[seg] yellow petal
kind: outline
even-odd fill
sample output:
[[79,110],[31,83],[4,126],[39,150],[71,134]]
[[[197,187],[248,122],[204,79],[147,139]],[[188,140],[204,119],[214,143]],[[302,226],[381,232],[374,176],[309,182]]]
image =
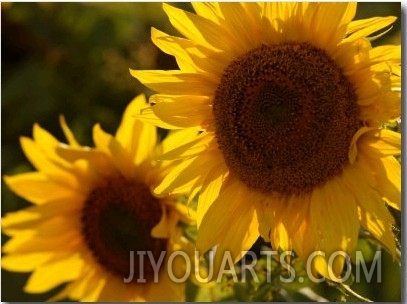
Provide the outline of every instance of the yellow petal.
[[384,61],[388,62],[387,63],[391,62],[397,65],[400,65],[401,57],[401,49],[400,45],[379,45],[379,46],[372,48],[369,53],[369,61],[373,64],[380,63]]
[[[211,102],[209,98],[205,96],[197,96],[181,95],[182,96],[169,95],[157,94],[150,97],[150,102],[153,106],[142,110],[141,114],[136,117],[145,122],[150,123],[162,128],[167,129],[179,129],[184,127],[182,119],[176,112],[172,118],[174,119],[173,124],[164,121],[160,118],[154,112],[156,104],[167,103],[175,103],[180,107],[176,110],[182,110],[184,106],[185,106],[195,112],[194,108],[198,106],[198,107],[205,108],[209,107]],[[167,113],[163,113],[162,118],[166,119]],[[180,117],[181,121],[181,124],[177,125],[176,124]],[[205,124],[209,123],[206,120],[204,123]]]
[[[76,168],[66,161],[58,156],[56,152],[56,148],[61,145],[55,137],[47,131],[39,126],[40,125],[35,124],[34,126],[33,135],[35,146],[38,152],[42,154],[43,159],[42,164],[43,168],[47,166],[58,168],[62,172],[58,174],[51,173],[55,176],[55,179],[58,179],[65,183],[67,178],[71,182],[69,183],[76,185],[79,183],[72,178],[76,176],[81,172],[77,172]],[[63,178],[58,177],[65,171],[70,172],[72,176],[67,176]],[[46,168],[47,171],[52,168]],[[33,153],[33,149],[31,149],[31,153]],[[26,156],[30,159],[31,161],[30,157]]]
[[309,221],[310,195],[277,195],[272,195],[263,196],[262,202],[258,211],[260,222],[259,231],[264,239],[268,240],[269,238],[275,249],[281,248],[282,250],[287,251],[294,249],[298,255],[305,256],[303,247],[309,245],[310,234],[305,232],[301,227],[305,225]]
[[398,210],[401,210],[401,166],[399,162],[395,158],[391,157],[381,158],[381,164],[385,171],[385,174],[379,174],[378,187],[384,198],[389,205]]
[[4,180],[10,189],[18,195],[27,200],[36,204],[42,204],[59,200],[64,200],[69,197],[75,197],[75,192],[64,185],[62,185],[47,177],[43,174],[39,172],[30,172],[28,173],[24,173],[13,176],[5,176]]
[[38,148],[33,140],[29,138],[25,137],[21,137],[20,140],[21,145],[24,152],[26,156],[36,169],[40,171],[49,172],[49,171],[53,172],[57,171],[58,173],[60,172],[60,168],[50,161],[47,158]]
[[340,24],[342,25],[345,24],[347,25],[348,24],[353,20],[356,14],[357,7],[357,3],[355,2],[348,2],[344,13],[342,16]]
[[222,2],[218,4],[220,11],[223,16],[222,25],[230,34],[233,39],[232,44],[236,49],[236,54],[242,54],[261,45],[260,37],[261,39],[260,11],[257,11],[258,16],[249,15],[249,12],[255,13],[255,10],[246,10],[247,6],[257,6],[257,4],[246,4],[245,7],[242,3]]
[[222,186],[228,173],[228,169],[222,160],[221,162],[218,162],[218,165],[213,166],[213,168],[207,175],[207,176],[203,182],[201,192],[198,199],[197,212],[197,224],[199,228],[203,217],[206,213],[209,208],[219,195]]
[[400,155],[401,151],[401,134],[387,129],[381,129],[379,130],[374,130],[367,132],[359,139],[358,143],[359,149],[368,155],[374,155],[380,157]]
[[359,218],[361,225],[371,233],[377,240],[383,244],[394,258],[396,255],[396,248],[395,237],[392,231],[392,224],[394,224],[394,220],[385,206],[370,202],[366,202],[365,206],[360,206],[363,204],[360,204],[358,212]]
[[76,279],[80,273],[83,263],[78,254],[74,254],[70,256],[61,256],[50,261],[46,264],[42,265],[36,269],[34,273],[30,277],[27,283],[24,288],[24,291],[30,293],[40,293],[45,292],[57,286],[62,283]]
[[133,159],[136,166],[142,163],[143,161],[151,158],[157,140],[156,127],[148,123],[144,123],[137,119],[142,110],[148,107],[148,103],[147,103],[144,95],[139,95],[128,105],[125,111],[120,125],[115,136],[117,140],[128,153],[131,159]]
[[361,119],[375,123],[380,122],[385,123],[390,121],[394,121],[400,118],[401,114],[400,101],[401,93],[397,91],[394,91],[383,94],[382,98],[375,98],[374,102],[370,105],[365,107],[361,107]]
[[293,2],[264,2],[259,4],[263,7],[263,14],[268,20],[281,19],[282,21],[286,21],[291,17],[294,12],[297,5]]
[[[80,233],[79,227],[81,227],[80,218],[80,209],[76,210],[69,210],[68,212],[60,213],[56,213],[52,216],[46,217],[42,215],[38,216],[38,213],[15,213],[7,214],[2,220],[2,224],[3,232],[9,235],[15,235],[23,231],[32,231],[38,236],[50,236],[59,234],[63,234],[68,231]],[[50,205],[46,207],[52,208],[54,204]],[[27,215],[32,218],[27,220]],[[37,218],[33,217],[37,215]]]
[[211,3],[197,2],[193,2],[191,3],[197,15],[201,16],[214,22],[217,24],[220,24],[220,19],[221,21],[222,17],[219,6],[219,3],[215,3],[215,2]]
[[122,175],[130,179],[135,176],[135,167],[127,152],[113,136],[109,134],[104,132],[101,128],[99,124],[96,124],[93,129],[93,137],[96,147],[110,156],[112,161],[115,165]]
[[63,236],[66,234],[81,235],[81,228],[82,224],[81,219],[81,210],[75,211],[70,214],[59,214],[55,216],[32,225],[31,227],[23,227],[36,233],[35,234],[36,238],[44,237]]
[[151,32],[151,39],[154,44],[164,52],[175,57],[178,65],[181,70],[185,72],[197,72],[198,70],[195,64],[191,58],[191,53],[198,53],[198,50],[196,48],[196,44],[192,41],[185,39],[171,36],[152,27]]
[[8,253],[16,253],[21,254],[25,253],[42,252],[46,252],[58,250],[71,251],[77,249],[80,245],[81,240],[81,235],[75,231],[68,231],[61,234],[57,236],[40,236],[30,231],[27,232],[16,234],[9,240],[7,242],[3,247],[3,252]]
[[55,252],[34,252],[30,253],[17,254],[17,253],[2,256],[1,262],[2,268],[9,271],[18,272],[30,272],[53,257],[55,254]]
[[288,207],[288,197],[274,193],[271,193],[267,195],[260,195],[259,201],[261,202],[257,208],[257,212],[259,220],[259,232],[263,239],[268,242],[273,242],[273,249],[279,247],[279,245],[274,243],[278,243],[277,238],[273,240],[273,232],[278,226],[280,222],[284,212],[289,212],[289,209],[285,209]]
[[144,123],[149,124],[165,129],[181,129],[182,127],[170,124],[166,122],[162,121],[162,119],[158,117],[157,116],[153,111],[153,107],[149,107],[142,110],[141,114],[135,116],[137,119]]
[[95,287],[90,284],[93,276],[95,272],[95,270],[90,268],[90,269],[84,267],[81,274],[80,279],[74,281],[68,285],[66,289],[65,296],[60,299],[65,299],[68,295],[71,299],[75,300],[79,300],[85,297],[85,295],[89,293],[90,291],[94,289],[94,288]]
[[54,136],[44,129],[39,126],[38,124],[34,124],[33,133],[33,137],[36,144],[39,148],[49,156],[54,156],[55,154],[55,147],[58,146],[59,142]]
[[212,53],[208,51],[204,48],[200,46],[196,48],[198,52],[190,54],[191,61],[192,61],[198,70],[198,71],[202,76],[204,78],[209,82],[217,84],[219,80],[223,74],[228,65],[230,64],[232,59],[229,54],[216,52],[217,53]]
[[70,299],[85,302],[93,302],[97,301],[101,290],[107,282],[105,272],[97,263],[94,259],[90,251],[84,251],[83,258],[85,262],[84,263],[82,270],[77,279],[68,284],[61,292],[47,301],[53,302],[54,301],[59,301],[63,299],[70,298]]
[[132,294],[136,293],[140,293],[140,289],[144,289],[142,285],[134,284],[127,284],[123,282],[123,279],[109,273],[106,273],[107,279],[106,277],[107,282],[101,290],[98,298],[98,302],[119,302],[117,301],[123,302],[132,301]]
[[279,248],[283,250],[284,251],[288,251],[292,250],[292,237],[290,236],[286,226],[284,226],[282,222],[277,222],[271,230],[270,233],[271,234],[270,238],[272,243],[273,248]]
[[105,276],[99,271],[98,270],[90,279],[88,285],[89,286],[81,301],[86,302],[97,302],[99,299],[100,293],[103,288],[108,282]]
[[305,13],[305,17],[311,18],[310,27],[309,29],[313,34],[311,41],[320,47],[326,49],[329,53],[333,52],[337,45],[342,39],[345,36],[347,23],[354,17],[356,10],[356,3],[344,3],[330,3],[310,4],[310,5]]
[[288,201],[289,207],[285,209],[282,205],[282,216],[281,221],[285,226],[289,236],[293,248],[301,257],[306,258],[310,251],[309,247],[310,243],[309,237],[311,233],[310,230],[310,220],[311,198],[311,194],[306,194],[302,195],[293,195]]
[[219,244],[226,250],[230,250],[232,258],[235,262],[252,246],[259,236],[258,229],[258,222],[251,193],[243,188],[241,182],[234,181],[222,190],[218,197],[209,208],[202,220],[198,233],[196,245],[198,251],[203,254],[211,248]]
[[60,145],[56,150],[57,154],[62,158],[68,161],[73,163],[77,166],[83,165],[83,172],[80,183],[81,188],[80,189],[85,191],[91,189],[95,183],[100,179],[100,176],[108,176],[114,174],[115,172],[114,164],[108,154],[102,151],[93,148],[85,147],[71,147],[64,145]]
[[294,2],[260,2],[259,5],[261,11],[260,15],[261,21],[260,20],[261,28],[261,42],[267,45],[279,44],[288,41],[294,41],[297,37],[303,35],[297,31],[292,31],[293,28],[300,28],[298,25],[299,19],[294,16],[298,8],[299,4]]
[[48,302],[55,302],[60,301],[69,297],[69,285],[71,284],[69,284],[58,293],[54,295],[45,301]]
[[[326,261],[336,251],[343,251],[350,255],[355,249],[358,237],[359,229],[359,221],[357,215],[357,208],[355,198],[342,183],[339,177],[335,177],[324,185],[314,190],[311,197],[310,218],[311,228],[314,246],[314,250],[320,250],[326,254]],[[333,265],[328,265],[335,276],[331,279],[335,280],[335,277],[339,280],[344,264],[345,260],[343,256],[338,256],[334,261]],[[315,266],[317,271],[326,277],[330,278],[329,270],[324,262],[316,262]]]
[[175,190],[181,188],[185,185],[191,185],[195,183],[199,179],[203,179],[209,172],[216,162],[218,154],[212,153],[202,153],[197,156],[198,157],[182,160],[176,165],[174,162],[174,167],[165,177],[161,184],[156,188],[155,193],[176,193]]
[[[379,95],[367,96],[358,100],[358,104],[363,107],[361,107],[361,113],[362,119],[366,117],[369,118],[375,114],[381,114],[385,115],[387,114],[384,108],[390,108],[394,107],[397,112],[399,118],[400,114],[400,93],[393,91],[388,92],[384,92]],[[376,113],[369,113],[374,111]],[[381,120],[385,122],[385,119]],[[379,111],[376,110],[379,109]]]
[[45,154],[34,141],[30,139],[25,137],[21,137],[20,142],[25,155],[37,170],[42,172],[56,180],[68,186],[74,187],[78,185],[78,182],[75,177],[75,170],[72,169],[72,165],[61,161],[57,163],[49,158],[49,155]]
[[387,64],[387,68],[392,64],[396,65],[396,66],[400,65],[401,61],[401,50],[400,45],[384,45],[378,46],[373,48],[369,50],[368,57],[364,60],[359,63],[356,67],[358,69],[369,67],[373,65],[380,64],[384,62]]
[[179,146],[179,147],[165,153],[158,158],[161,160],[167,160],[182,159],[191,157],[199,155],[205,151],[207,151],[212,148],[214,150],[214,141],[215,137],[211,134],[205,133],[201,133],[194,139],[184,144]]
[[[183,177],[182,172],[184,171],[193,163],[194,159],[187,159],[180,161],[172,162],[172,167],[170,172],[166,175],[158,186],[154,189],[154,193],[161,195],[162,194],[168,194],[179,193],[177,189],[182,187],[186,185],[186,184],[191,185],[195,182],[191,178],[187,176]],[[195,178],[199,178],[196,175]],[[178,180],[174,179],[178,178]]]
[[59,121],[62,129],[67,140],[69,144],[70,145],[74,147],[80,147],[80,146],[71,130],[70,129],[67,124],[64,116],[62,115],[59,116]]
[[206,96],[214,94],[216,89],[216,83],[211,82],[206,78],[199,74],[193,73],[187,73],[180,71],[145,70],[141,71],[137,70],[130,70],[131,75],[137,79],[146,86],[155,91],[162,93],[178,95],[200,95]]
[[351,142],[349,151],[348,155],[349,161],[352,165],[354,163],[357,157],[358,153],[358,141],[361,136],[367,132],[374,130],[378,130],[374,128],[362,127],[354,134],[354,135]]
[[[83,205],[83,201],[74,202],[76,198],[70,198],[65,201],[59,201],[43,205],[32,206],[12,213],[8,213],[3,217],[1,222],[3,233],[10,235],[15,233],[20,230],[35,230],[37,225],[53,217],[70,219],[73,215],[77,216]],[[76,220],[71,221],[76,225]]]
[[[187,38],[203,46],[213,50],[222,50],[229,53],[234,57],[233,49],[233,45],[230,44],[229,36],[226,30],[212,21],[202,17],[182,10],[171,6],[167,4],[163,4],[163,8],[168,16],[171,23],[179,32]],[[218,39],[218,37],[222,37],[222,39]]]
[[[159,276],[158,282],[149,284],[144,288],[146,289],[145,296],[145,301],[154,302],[174,302],[172,301],[178,302],[185,301],[185,283],[177,283],[172,280],[168,274],[168,271],[163,271]],[[184,273],[179,276],[179,277],[183,277]],[[163,265],[163,266],[167,268],[167,265]],[[175,272],[175,269],[172,271]]]
[[378,97],[374,103],[366,107],[361,107],[361,118],[362,120],[375,123],[380,122],[384,123],[394,121],[400,118],[401,113],[400,104],[400,96],[401,96],[399,92],[391,92],[397,95],[384,99],[379,99]]
[[203,126],[204,122],[212,119],[213,115],[212,112],[212,106],[208,104],[199,104],[191,102],[191,100],[187,100],[183,101],[165,102],[160,102],[154,105],[152,109],[155,115],[165,122],[171,125],[183,128],[199,126]]
[[368,155],[363,155],[363,158],[359,162],[368,175],[374,176],[376,183],[371,186],[377,189],[383,197],[383,198],[389,205],[398,210],[400,210],[401,206],[401,166],[399,162],[392,156],[383,158],[374,158]]
[[363,172],[357,165],[353,166],[349,166],[348,169],[343,171],[343,181],[356,198],[358,205],[358,215],[360,224],[370,232],[378,240],[387,248],[394,257],[396,253],[395,239],[392,230],[392,224],[394,224],[394,220],[385,206],[380,194],[366,182],[364,182],[367,176]]
[[363,67],[367,65],[370,61],[369,51],[371,50],[371,46],[370,42],[364,39],[360,39],[355,41],[343,41],[339,44],[334,52],[331,56],[334,61],[342,68],[345,75],[351,74]]
[[175,37],[169,35],[156,29],[152,28],[152,41],[164,52],[173,56],[174,56],[181,71],[189,73],[200,73],[202,77],[210,79],[213,78],[219,78],[222,74],[230,59],[226,54],[212,51],[189,40],[183,38]]
[[222,267],[227,260],[225,258],[230,258],[230,263],[236,263],[250,248],[255,242],[259,236],[258,228],[259,222],[254,208],[255,204],[252,200],[252,195],[247,190],[243,189],[239,182],[232,182],[225,188],[221,192],[217,200],[211,205],[203,219],[199,228],[197,237],[196,246],[198,252],[201,255],[216,245],[217,247],[213,262],[213,281],[217,278]]
[[169,222],[166,208],[167,207],[163,206],[163,210],[159,223],[155,225],[151,231],[151,236],[155,238],[169,238],[171,232],[169,228]]
[[[355,88],[358,98],[362,100],[369,97],[373,97],[389,90],[391,90],[392,84],[390,69],[391,66],[384,63],[381,63],[385,66],[384,70],[376,71],[372,70],[371,65],[367,68],[362,69],[358,69],[355,73],[348,75],[350,80],[356,84],[356,88]],[[360,102],[358,99],[358,103]]]
[[170,131],[168,135],[163,141],[161,144],[162,152],[162,153],[166,153],[173,150],[179,146],[185,143],[187,143],[193,141],[198,135],[200,130],[196,128],[187,128],[189,129],[182,130]]
[[172,208],[172,212],[176,214],[179,219],[179,221],[181,221],[188,224],[195,224],[196,220],[196,212],[190,208],[186,205],[181,203],[176,203],[172,201],[168,201],[167,204],[168,205]]
[[352,21],[348,26],[347,33],[348,37],[345,40],[356,40],[362,38],[367,37],[371,34],[395,22],[397,18],[395,17],[374,17],[372,18]]
[[58,293],[47,300],[47,302],[51,302],[60,301],[67,298],[74,300],[82,299],[92,288],[88,286],[90,280],[95,271],[94,269],[88,269],[87,267],[83,267],[78,279],[66,285],[67,286]]

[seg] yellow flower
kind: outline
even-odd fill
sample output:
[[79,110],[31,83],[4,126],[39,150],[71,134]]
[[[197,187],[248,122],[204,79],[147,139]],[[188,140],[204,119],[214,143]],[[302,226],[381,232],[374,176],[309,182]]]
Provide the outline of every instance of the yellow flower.
[[[18,195],[35,204],[29,208],[7,214],[2,220],[3,232],[12,237],[3,247],[2,267],[10,271],[33,272],[23,290],[29,293],[43,293],[67,281],[66,287],[53,300],[67,298],[84,301],[185,301],[185,284],[173,282],[171,275],[177,279],[182,278],[185,267],[182,257],[171,259],[172,270],[167,269],[169,256],[176,250],[192,251],[194,247],[183,235],[177,224],[180,220],[190,224],[192,219],[186,214],[186,206],[175,202],[176,197],[156,197],[150,192],[166,172],[151,159],[166,145],[156,147],[156,127],[135,119],[134,115],[147,105],[144,96],[140,95],[131,102],[125,112],[115,137],[105,133],[97,124],[92,131],[96,148],[81,147],[77,142],[61,116],[61,125],[70,145],[63,144],[38,125],[34,126],[34,140],[24,137],[20,140],[25,154],[38,171],[4,177],[5,182]],[[155,271],[150,260],[150,255],[158,266],[155,280]],[[139,264],[139,255],[144,257],[143,270]],[[130,269],[133,265],[133,278]]]
[[382,124],[400,117],[400,45],[371,47],[369,36],[393,23],[396,17],[378,17],[354,21],[356,3],[195,3],[193,5],[196,15],[164,4],[164,9],[173,25],[185,38],[174,37],[152,28],[152,41],[163,51],[176,57],[180,71],[131,71],[132,75],[158,94],[152,96],[150,102],[153,106],[141,116],[161,127],[184,129],[177,148],[163,155],[161,159],[178,160],[178,165],[154,191],[158,193],[177,193],[189,188],[191,197],[200,192],[197,214],[199,227],[197,247],[201,252],[219,244],[218,251],[230,250],[236,262],[260,235],[275,248],[294,251],[305,260],[314,251],[323,251],[327,257],[317,256],[313,261],[313,270],[332,279],[340,276],[345,260],[343,256],[337,257],[332,265],[327,265],[328,258],[338,249],[350,255],[355,250],[360,226],[364,227],[394,255],[396,250],[392,227],[394,221],[384,202],[400,210],[400,165],[394,156],[400,154],[400,134],[381,128]]

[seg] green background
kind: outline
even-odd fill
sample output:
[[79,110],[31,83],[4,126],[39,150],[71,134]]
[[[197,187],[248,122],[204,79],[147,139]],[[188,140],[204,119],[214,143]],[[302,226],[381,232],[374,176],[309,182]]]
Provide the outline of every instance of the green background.
[[[91,128],[98,121],[107,132],[114,133],[118,125],[123,111],[130,100],[140,93],[152,94],[129,74],[129,69],[178,69],[175,60],[158,50],[150,40],[150,30],[152,26],[171,34],[177,34],[170,24],[159,3],[5,3],[1,3],[1,164],[2,174],[12,174],[33,170],[20,149],[19,136],[32,136],[32,126],[36,122],[60,139],[64,139],[58,123],[58,114],[63,114],[81,144],[92,145]],[[361,294],[375,300],[400,301],[400,272],[386,255],[382,262],[382,284],[361,284],[354,286]],[[2,301],[43,301],[51,294],[29,295],[22,293],[28,274],[12,273],[2,270]],[[400,3],[359,3],[356,19],[376,16],[400,16]],[[1,208],[2,214],[30,205],[9,191],[2,181]],[[400,19],[389,34],[375,41],[375,44],[400,44]],[[320,285],[319,292],[333,300],[339,296],[336,290]],[[175,2],[175,6],[191,10],[190,4]],[[7,240],[2,235],[2,244]]]

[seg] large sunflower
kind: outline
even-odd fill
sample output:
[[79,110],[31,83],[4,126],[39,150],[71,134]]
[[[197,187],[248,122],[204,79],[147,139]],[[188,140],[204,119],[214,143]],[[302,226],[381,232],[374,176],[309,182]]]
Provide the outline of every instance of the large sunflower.
[[[89,301],[185,301],[185,284],[173,282],[172,277],[181,278],[185,270],[183,258],[174,258],[171,271],[167,271],[168,256],[176,250],[193,251],[193,245],[186,240],[177,224],[180,220],[191,222],[185,206],[174,201],[174,197],[154,197],[151,192],[165,171],[153,163],[153,159],[166,145],[156,146],[156,128],[133,118],[146,104],[145,97],[140,95],[131,102],[127,108],[115,137],[103,132],[99,125],[95,125],[93,136],[96,148],[80,147],[62,118],[61,125],[70,145],[61,144],[49,133],[37,125],[34,126],[34,140],[23,137],[21,143],[25,154],[38,171],[4,177],[6,184],[16,193],[36,205],[23,210],[7,214],[2,220],[3,232],[12,237],[3,247],[2,267],[10,271],[33,272],[24,288],[27,293],[42,293],[66,282],[66,287],[53,300],[69,297],[74,300]],[[144,269],[140,268],[138,251],[145,251]],[[159,266],[156,277],[149,255]],[[133,279],[131,275],[131,250],[134,258]]]
[[313,270],[332,279],[339,278],[346,258],[339,255],[329,267],[326,262],[333,252],[340,250],[350,255],[355,250],[360,226],[364,227],[394,255],[397,249],[391,227],[394,221],[385,204],[400,210],[400,165],[394,156],[400,155],[400,134],[383,128],[382,124],[400,117],[400,45],[371,46],[369,36],[393,23],[396,17],[378,17],[354,21],[356,3],[194,3],[193,5],[196,15],[164,4],[164,9],[173,25],[185,38],[174,37],[152,28],[152,41],[163,51],[176,57],[180,70],[170,71],[141,71],[131,70],[131,74],[148,87],[158,92],[149,99],[153,107],[143,112],[144,119],[166,128],[186,128],[190,134],[199,134],[179,141],[177,148],[164,155],[161,159],[176,159],[180,162],[156,189],[156,193],[177,193],[189,188],[191,197],[200,192],[197,215],[199,227],[197,247],[201,252],[219,244],[219,251],[230,250],[235,261],[255,242],[259,234],[275,248],[294,251],[305,260],[313,251],[322,251],[326,256],[317,255],[313,261]]

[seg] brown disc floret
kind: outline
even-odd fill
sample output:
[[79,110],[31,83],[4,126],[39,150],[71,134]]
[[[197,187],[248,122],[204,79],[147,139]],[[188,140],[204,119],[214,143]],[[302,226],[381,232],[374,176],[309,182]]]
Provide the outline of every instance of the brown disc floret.
[[151,230],[160,220],[162,213],[160,201],[151,195],[150,189],[142,183],[127,180],[121,177],[116,177],[107,180],[105,184],[94,189],[88,196],[82,211],[82,229],[85,241],[98,263],[108,271],[124,278],[129,277],[131,263],[130,258],[130,252],[133,251],[134,257],[134,278],[144,278],[147,282],[151,281],[154,275],[154,271],[147,255],[144,256],[143,273],[140,273],[139,259],[138,251],[150,251],[157,263],[162,252],[166,250],[167,239],[159,239],[151,237]]
[[249,187],[264,193],[275,191],[286,194],[307,192],[322,184],[335,175],[339,174],[348,160],[349,147],[353,136],[359,127],[359,109],[354,88],[338,66],[323,50],[306,43],[288,43],[278,45],[262,46],[247,53],[233,61],[226,69],[222,77],[214,98],[213,109],[216,125],[216,137],[230,171]]

